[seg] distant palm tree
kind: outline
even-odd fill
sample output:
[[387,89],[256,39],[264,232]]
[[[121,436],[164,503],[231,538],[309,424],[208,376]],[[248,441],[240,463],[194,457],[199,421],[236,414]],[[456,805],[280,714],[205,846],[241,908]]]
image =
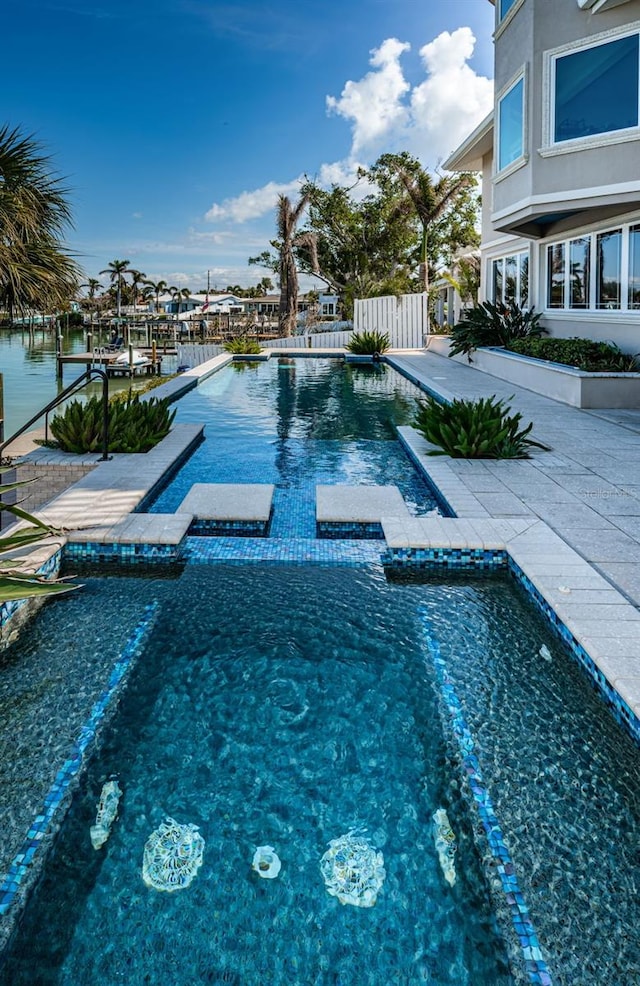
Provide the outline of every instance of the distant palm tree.
[[188,299],[191,293],[188,288],[180,288],[173,286],[168,288],[168,291],[171,295],[173,300],[177,302],[177,314],[180,314],[181,298]]
[[297,317],[298,278],[295,259],[294,248],[298,247],[307,249],[311,256],[312,269],[317,270],[318,264],[315,235],[308,232],[296,233],[296,228],[301,216],[309,201],[310,192],[306,192],[294,207],[288,197],[280,195],[278,199],[277,218],[280,284],[279,329],[284,336],[292,335],[296,325]]
[[100,275],[108,274],[112,283],[116,285],[116,295],[117,315],[120,319],[121,313],[122,286],[124,275],[129,272],[130,260],[119,260],[117,259],[109,263],[108,268],[99,272]]
[[155,282],[148,280],[146,284],[155,296],[155,309],[157,313],[159,310],[159,299],[160,295],[169,291],[169,287],[166,281],[162,280]]
[[138,292],[138,285],[145,282],[146,274],[135,269],[130,269],[128,273],[131,277],[131,287],[133,299],[134,315],[135,315]]
[[87,282],[78,286],[81,288],[88,288],[88,300],[94,301],[97,290],[103,288],[99,280],[95,278],[89,278]]
[[62,237],[71,220],[66,190],[50,170],[50,158],[42,155],[40,145],[30,137],[23,137],[18,130],[5,126],[0,128],[0,304],[13,316],[14,312],[38,309],[51,311],[64,306],[76,295],[82,271],[62,246]]

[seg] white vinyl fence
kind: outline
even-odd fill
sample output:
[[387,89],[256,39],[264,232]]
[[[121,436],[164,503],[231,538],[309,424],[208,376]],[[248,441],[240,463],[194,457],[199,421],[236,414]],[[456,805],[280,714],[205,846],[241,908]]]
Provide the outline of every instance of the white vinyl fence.
[[192,368],[202,364],[212,359],[223,351],[223,345],[207,344],[178,344],[176,348],[177,354],[177,363],[178,367],[185,366]]
[[419,294],[401,295],[400,297],[390,296],[356,300],[354,310],[354,332],[371,331],[388,333],[391,349],[416,349],[423,348],[429,328],[427,292]]

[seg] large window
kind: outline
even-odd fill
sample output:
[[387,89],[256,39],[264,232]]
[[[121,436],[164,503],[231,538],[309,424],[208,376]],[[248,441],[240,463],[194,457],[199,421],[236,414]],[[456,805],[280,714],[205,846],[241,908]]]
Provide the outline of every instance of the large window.
[[629,270],[628,303],[629,309],[636,310],[640,310],[640,225],[635,225],[630,228],[629,235]]
[[565,259],[565,243],[550,245],[547,250],[547,303],[549,308],[563,308],[565,304],[565,272],[566,268]]
[[639,125],[640,36],[636,33],[622,38],[578,50],[555,58],[555,82],[553,88],[553,142],[559,142],[634,128]]
[[499,20],[501,21],[507,14],[516,1],[517,0],[499,0],[499,4],[498,8],[499,12]]
[[498,103],[498,171],[502,170],[522,156],[524,152],[524,77],[520,77],[500,99]]
[[569,273],[570,286],[569,303],[571,308],[584,309],[589,308],[590,294],[590,255],[591,239],[588,235],[569,242],[569,262],[570,266]]
[[621,305],[621,256],[622,230],[616,230],[606,233],[598,234],[596,240],[596,269],[597,273],[596,292],[596,307],[600,309],[619,309]]
[[495,259],[491,263],[491,281],[492,293],[491,300],[496,304],[503,304],[507,306],[514,303],[522,307],[527,306],[529,290],[529,257],[528,252],[523,252]]
[[547,309],[562,309],[640,311],[640,224],[632,224],[609,230],[594,232],[572,239],[547,245],[546,252]]

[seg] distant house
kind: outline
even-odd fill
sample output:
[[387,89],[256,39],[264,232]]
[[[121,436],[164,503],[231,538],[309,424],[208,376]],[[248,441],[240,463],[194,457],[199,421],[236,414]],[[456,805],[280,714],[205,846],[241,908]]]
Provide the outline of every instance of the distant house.
[[[159,296],[159,304],[166,314],[172,316],[191,313],[200,314],[207,302],[207,294],[196,294],[178,299],[168,294]],[[208,299],[208,306],[203,314],[212,315],[218,313],[244,310],[244,300],[230,293],[210,295]],[[155,300],[149,306],[149,310],[155,310]]]
[[489,0],[496,6],[494,110],[442,165],[449,171],[482,171],[483,185],[481,299],[508,303],[514,301],[544,311],[544,324],[554,336],[577,336],[611,340],[627,351],[638,352],[640,329],[640,0]]

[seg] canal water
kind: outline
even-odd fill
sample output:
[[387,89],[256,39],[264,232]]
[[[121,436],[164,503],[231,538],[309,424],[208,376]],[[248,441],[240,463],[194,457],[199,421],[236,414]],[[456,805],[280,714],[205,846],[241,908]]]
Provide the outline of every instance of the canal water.
[[[18,329],[0,329],[0,366],[4,387],[4,434],[7,439],[71,382],[83,375],[84,365],[65,364],[63,384],[56,379],[56,356],[55,335],[46,328],[37,327],[31,332]],[[82,330],[68,330],[63,332],[63,354],[69,355],[86,351],[87,347],[86,333]],[[110,392],[128,388],[130,383],[129,378],[116,378],[110,381]],[[164,357],[162,374],[175,373],[175,357]],[[89,384],[82,392],[88,394],[101,393],[100,381]],[[109,331],[105,330],[103,343],[107,341]],[[98,345],[99,341],[96,337],[93,342]]]

